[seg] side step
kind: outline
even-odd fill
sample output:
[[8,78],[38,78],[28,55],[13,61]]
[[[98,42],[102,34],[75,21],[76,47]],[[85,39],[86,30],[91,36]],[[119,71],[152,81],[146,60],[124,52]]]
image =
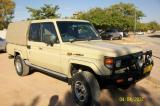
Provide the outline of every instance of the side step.
[[29,64],[31,63],[27,60],[25,60],[25,63],[29,66],[35,69],[37,69],[42,73],[51,77],[53,77],[60,80],[68,83],[68,77],[65,75],[58,72],[54,71],[44,68],[37,66],[36,66],[32,64]]

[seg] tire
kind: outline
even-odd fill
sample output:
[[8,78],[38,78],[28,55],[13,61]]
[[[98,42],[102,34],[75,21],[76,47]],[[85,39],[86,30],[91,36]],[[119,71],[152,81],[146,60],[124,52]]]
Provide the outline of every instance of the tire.
[[113,37],[110,37],[110,40],[113,40]]
[[25,76],[29,74],[29,66],[25,64],[24,60],[18,55],[17,55],[14,60],[14,63],[16,71],[19,76]]
[[119,39],[120,40],[122,40],[122,36],[120,34]]
[[3,51],[4,53],[8,52],[6,50],[6,47]]
[[[100,93],[100,88],[98,83],[95,77],[90,72],[84,71],[82,72],[76,73],[72,78],[72,85],[71,83],[73,97],[74,101],[81,106],[93,106],[98,104],[98,100]],[[79,95],[80,94],[82,95]]]

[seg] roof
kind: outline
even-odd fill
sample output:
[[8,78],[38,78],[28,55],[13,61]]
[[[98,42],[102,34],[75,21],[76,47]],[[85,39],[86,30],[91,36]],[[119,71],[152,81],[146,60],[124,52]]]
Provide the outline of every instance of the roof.
[[71,19],[43,19],[41,20],[31,20],[31,24],[33,22],[45,22],[54,21],[52,22],[59,21],[74,21],[78,22],[76,21],[81,22],[90,22],[86,20]]
[[69,21],[82,22],[90,22],[86,20],[70,19],[43,19],[39,20],[29,20],[17,21],[13,23],[26,22],[34,23],[43,22],[50,22],[63,21]]

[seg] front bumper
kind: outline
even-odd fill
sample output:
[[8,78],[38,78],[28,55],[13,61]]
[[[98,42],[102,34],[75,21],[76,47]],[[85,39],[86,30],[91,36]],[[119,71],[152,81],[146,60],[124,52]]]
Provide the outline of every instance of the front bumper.
[[103,88],[120,88],[124,86],[128,86],[134,84],[138,81],[141,80],[146,77],[149,76],[150,72],[144,73],[146,74],[142,74],[139,72],[137,72],[133,71],[135,72],[126,73],[116,74],[113,76],[100,76],[98,77],[98,81],[102,89]]
[[135,64],[131,66],[125,67],[124,72],[122,73],[116,73],[115,74],[116,70],[111,70],[113,71],[111,75],[99,76],[97,76],[98,81],[102,89],[103,88],[108,88],[113,87],[120,88],[126,86],[130,87],[129,86],[136,83],[137,81],[141,80],[146,77],[149,76],[150,73],[152,69],[153,65],[153,61],[149,61],[147,57],[152,55],[152,51],[148,51],[144,53],[142,53],[142,54],[144,58],[144,62],[142,66],[143,67],[137,67],[136,64]]

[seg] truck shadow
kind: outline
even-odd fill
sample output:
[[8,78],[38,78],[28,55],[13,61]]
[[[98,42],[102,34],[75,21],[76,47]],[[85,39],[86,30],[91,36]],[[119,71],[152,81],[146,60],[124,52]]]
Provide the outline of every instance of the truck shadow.
[[[136,87],[132,87],[125,91],[123,91],[116,89],[107,90],[107,89],[101,91],[101,94],[99,102],[97,106],[138,106],[136,105],[141,106],[157,106],[160,104],[156,102],[150,94],[145,88],[138,86],[134,86]],[[60,98],[56,95],[52,96],[50,99],[49,105],[47,106],[77,106],[75,102],[73,101],[71,91],[67,91],[64,97],[63,101],[59,101],[58,99]],[[136,97],[139,98],[144,98],[140,100],[142,100],[142,101],[134,99],[136,101],[121,101],[120,98],[126,98],[128,97],[132,98],[132,99]]]

